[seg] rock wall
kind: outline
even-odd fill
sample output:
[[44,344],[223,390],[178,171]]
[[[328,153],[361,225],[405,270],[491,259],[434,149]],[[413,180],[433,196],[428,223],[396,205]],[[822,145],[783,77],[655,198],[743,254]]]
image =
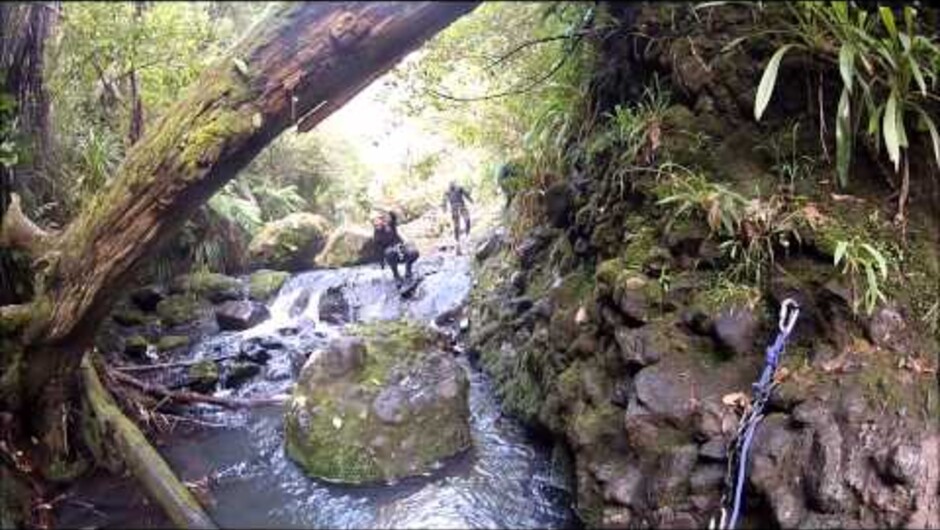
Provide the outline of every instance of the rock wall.
[[[911,216],[914,232],[885,289],[888,295],[870,314],[852,309],[858,293],[832,264],[835,242],[856,236],[889,244],[897,238],[878,186],[857,186],[848,202],[826,181],[825,168],[795,189],[785,190],[762,146],[779,130],[783,117],[807,112],[804,100],[773,106],[766,126],[749,121],[758,75],[772,47],[759,40],[726,53],[724,45],[754,28],[749,8],[725,10],[728,15],[700,20],[687,37],[672,37],[663,12],[676,6],[644,5],[611,13],[642,34],[662,36],[644,47],[605,42],[599,61],[620,59],[633,77],[620,72],[594,88],[599,108],[630,103],[638,82],[657,72],[674,97],[657,124],[661,138],[649,165],[676,162],[749,197],[777,196],[806,220],[785,243],[771,242],[776,258],[758,282],[741,273],[704,215],[676,219],[671,208],[659,203],[665,192],[656,172],[633,172],[627,185],[602,173],[602,163],[581,168],[544,193],[538,219],[523,219],[518,204],[512,202],[505,218],[532,228],[516,238],[496,234],[478,255],[477,280],[470,303],[470,347],[484,368],[493,375],[505,406],[514,414],[566,441],[575,455],[579,511],[588,525],[608,527],[703,527],[717,514],[727,465],[726,449],[763,364],[764,350],[776,335],[778,306],[787,296],[800,302],[801,315],[778,372],[779,384],[755,436],[748,472],[744,524],[787,527],[937,527],[940,523],[938,459],[940,400],[937,387],[938,336],[922,317],[938,299],[938,230],[929,208]],[[790,81],[801,65],[787,63]]]

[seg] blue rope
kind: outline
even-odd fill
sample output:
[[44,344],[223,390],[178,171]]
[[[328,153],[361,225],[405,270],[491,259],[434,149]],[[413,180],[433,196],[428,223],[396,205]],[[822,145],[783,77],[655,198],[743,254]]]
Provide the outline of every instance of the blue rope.
[[[772,381],[788,338],[798,315],[798,308],[793,300],[786,300],[783,305],[781,312],[780,331],[775,340],[766,350],[764,367],[758,382],[753,385],[753,400],[755,406],[750,413],[750,418],[742,439],[738,440],[738,469],[735,487],[732,513],[727,529],[734,530],[741,508],[748,456],[754,433],[757,426],[763,417],[762,412],[772,387]],[[792,306],[794,312],[788,315],[786,310]]]

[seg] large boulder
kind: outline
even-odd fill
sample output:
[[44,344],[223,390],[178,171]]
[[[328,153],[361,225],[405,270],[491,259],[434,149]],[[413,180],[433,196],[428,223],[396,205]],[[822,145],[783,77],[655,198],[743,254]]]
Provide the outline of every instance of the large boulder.
[[323,250],[315,259],[315,264],[320,267],[335,268],[355,265],[371,261],[376,257],[373,245],[372,233],[368,229],[357,227],[342,227],[331,234],[326,243]]
[[328,232],[328,223],[323,217],[310,213],[302,212],[292,214],[273,222],[267,223],[251,241],[248,248],[248,257],[252,267],[292,271],[296,271],[308,268],[313,264],[314,257],[323,250]]
[[383,322],[357,327],[353,337],[334,340],[327,348],[312,352],[302,369],[286,414],[286,451],[309,475],[326,480],[350,483],[366,483],[391,480],[425,472],[437,461],[465,450],[471,443],[469,424],[468,383],[465,373],[449,353],[443,350],[438,336],[426,328],[403,322]]

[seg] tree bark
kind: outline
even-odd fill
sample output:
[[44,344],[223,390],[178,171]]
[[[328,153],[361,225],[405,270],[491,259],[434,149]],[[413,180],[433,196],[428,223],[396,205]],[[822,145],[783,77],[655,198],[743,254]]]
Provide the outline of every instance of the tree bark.
[[[64,403],[77,396],[76,376],[82,354],[89,348],[97,326],[109,310],[115,296],[150,255],[176,232],[189,216],[283,130],[316,107],[335,110],[337,101],[346,101],[431,36],[474,7],[473,3],[395,2],[352,2],[344,3],[283,3],[270,8],[269,16],[255,27],[213,66],[207,70],[131,150],[109,187],[83,208],[74,222],[55,238],[44,261],[49,264],[37,282],[42,288],[31,304],[32,319],[21,340],[25,347],[24,399],[27,409],[19,415],[53,455],[68,445],[63,418]],[[317,119],[323,120],[330,112],[319,112]]]

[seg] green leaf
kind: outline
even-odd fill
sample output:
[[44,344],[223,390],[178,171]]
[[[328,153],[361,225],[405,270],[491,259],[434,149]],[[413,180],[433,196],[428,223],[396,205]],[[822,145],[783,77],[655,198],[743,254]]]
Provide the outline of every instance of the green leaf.
[[888,31],[889,34],[893,39],[897,39],[898,32],[895,21],[894,15],[890,8],[881,6],[883,7],[879,7],[879,12],[885,27]]
[[845,187],[848,182],[848,172],[851,160],[853,143],[851,122],[850,107],[849,88],[847,85],[843,90],[839,101],[837,113],[836,124],[837,166],[837,172],[840,186]]
[[787,44],[778,49],[771,58],[767,65],[760,81],[755,100],[755,120],[759,121],[761,116],[766,108],[772,95],[781,60],[787,51],[796,46],[792,44]]
[[851,93],[853,86],[855,49],[850,43],[846,43],[840,48],[839,57],[839,69],[846,89]]
[[834,254],[834,266],[837,266],[845,255],[848,245],[847,241],[839,241],[836,246]]
[[900,161],[900,148],[901,144],[898,129],[897,95],[895,90],[892,90],[887,101],[884,113],[882,125],[882,131],[889,157],[894,164],[896,173],[899,169]]
[[909,56],[909,60],[914,78],[920,90],[922,95],[926,97],[927,93],[926,84],[922,72],[918,63],[915,58],[911,55]]
[[880,272],[883,279],[886,279],[888,270],[886,260],[882,253],[875,248],[869,243],[863,243],[862,246],[877,262],[879,272]]
[[922,109],[918,108],[918,110],[921,114],[922,119],[931,137],[935,158],[938,168],[940,168],[940,135],[938,135],[938,131],[936,125],[927,113]]

